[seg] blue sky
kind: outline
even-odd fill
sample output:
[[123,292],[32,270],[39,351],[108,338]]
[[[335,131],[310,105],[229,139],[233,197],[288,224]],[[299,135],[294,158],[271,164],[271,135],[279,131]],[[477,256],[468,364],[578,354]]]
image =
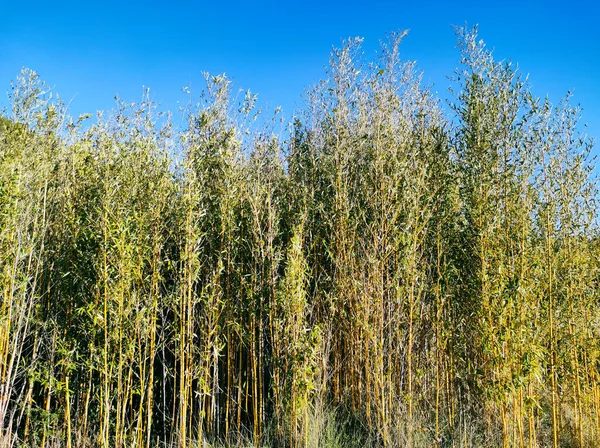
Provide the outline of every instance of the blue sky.
[[202,87],[201,72],[225,73],[234,79],[235,86],[258,92],[260,104],[272,107],[281,105],[288,116],[302,104],[301,92],[322,78],[331,48],[349,36],[363,36],[366,55],[372,55],[388,31],[411,29],[401,48],[404,59],[416,60],[424,73],[424,80],[445,96],[449,82],[445,76],[451,74],[459,61],[452,25],[479,24],[480,37],[492,48],[497,59],[509,58],[529,74],[534,93],[557,102],[569,89],[574,91],[573,101],[584,108],[582,121],[588,124],[588,134],[596,137],[600,145],[600,5],[595,1],[446,1],[394,1],[390,0],[317,2],[236,1],[88,2],[19,2],[3,0],[0,4],[0,103],[5,105],[9,83],[23,66],[34,69],[68,102],[73,115],[112,108],[115,94],[128,101],[139,100],[143,86],[150,87],[153,99],[165,108],[176,110],[183,86]]

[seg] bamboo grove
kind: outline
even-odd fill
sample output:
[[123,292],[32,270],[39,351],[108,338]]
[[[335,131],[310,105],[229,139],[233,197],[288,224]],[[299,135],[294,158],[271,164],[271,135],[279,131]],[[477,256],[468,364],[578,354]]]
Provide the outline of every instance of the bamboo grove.
[[591,142],[580,133],[579,110],[566,99],[556,105],[534,96],[526,79],[509,63],[495,61],[473,30],[457,30],[460,64],[454,76],[450,110],[422,83],[415,64],[399,59],[403,33],[391,34],[374,61],[365,61],[358,38],[333,51],[325,80],[306,92],[306,106],[290,125],[289,137],[280,137],[279,122],[260,115],[254,94],[236,95],[225,76],[206,76],[206,89],[181,110],[182,123],[160,112],[147,94],[136,105],[117,100],[114,112],[74,120],[33,71],[23,70],[10,91],[11,106],[0,123],[0,445],[4,447],[192,447],[241,444],[285,447],[408,446],[590,447],[600,445],[600,251]]

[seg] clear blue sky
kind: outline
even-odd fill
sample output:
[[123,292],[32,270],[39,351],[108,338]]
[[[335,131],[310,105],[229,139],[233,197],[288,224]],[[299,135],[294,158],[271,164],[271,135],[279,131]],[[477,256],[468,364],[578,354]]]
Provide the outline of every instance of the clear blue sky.
[[596,154],[600,143],[600,6],[595,0],[545,1],[405,1],[376,0],[365,2],[349,1],[295,2],[257,1],[105,1],[101,2],[69,1],[21,2],[2,0],[0,4],[0,103],[5,105],[9,83],[23,66],[34,69],[66,100],[72,100],[72,115],[112,108],[115,93],[128,101],[139,100],[144,85],[150,87],[154,99],[173,111],[182,97],[181,88],[187,85],[202,87],[201,71],[226,74],[234,79],[236,87],[248,88],[259,94],[260,103],[273,107],[281,104],[288,115],[300,104],[303,90],[323,77],[331,48],[350,36],[364,36],[366,55],[372,54],[387,31],[411,29],[402,47],[403,58],[416,60],[425,73],[424,80],[434,84],[434,89],[444,93],[449,85],[445,75],[451,74],[459,60],[452,25],[479,24],[480,35],[499,59],[509,58],[529,74],[534,93],[557,102],[570,89],[574,90],[573,102],[584,107],[583,121],[589,125],[588,134],[597,136]]

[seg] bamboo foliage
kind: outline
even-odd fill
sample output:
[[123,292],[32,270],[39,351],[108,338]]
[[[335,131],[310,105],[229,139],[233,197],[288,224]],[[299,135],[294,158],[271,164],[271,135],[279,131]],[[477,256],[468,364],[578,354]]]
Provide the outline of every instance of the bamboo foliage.
[[146,90],[139,103],[129,104],[117,99],[113,112],[71,119],[60,99],[30,70],[22,71],[11,92],[11,110],[0,121],[0,446],[52,447],[255,446],[309,447],[326,446],[584,446],[600,444],[599,246],[592,148],[578,124],[580,112],[567,98],[556,105],[532,95],[527,79],[510,63],[496,61],[473,30],[457,29],[460,64],[454,76],[454,100],[449,111],[423,82],[415,64],[400,58],[404,32],[390,34],[373,62],[364,58],[360,39],[350,39],[332,53],[326,79],[306,92],[306,106],[290,124],[289,136],[276,132],[280,116],[265,117],[251,92],[236,94],[227,77],[205,75],[205,89],[181,110],[181,126],[159,111]]

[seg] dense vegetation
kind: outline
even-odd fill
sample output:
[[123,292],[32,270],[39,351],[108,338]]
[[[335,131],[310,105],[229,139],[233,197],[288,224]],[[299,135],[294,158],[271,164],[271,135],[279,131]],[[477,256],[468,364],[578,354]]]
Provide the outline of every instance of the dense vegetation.
[[472,31],[457,30],[461,60],[453,81],[454,97],[451,112],[422,84],[414,64],[399,60],[400,34],[391,35],[375,62],[364,62],[357,39],[332,52],[327,79],[306,93],[306,108],[291,125],[290,138],[277,136],[277,121],[260,116],[250,92],[239,102],[227,78],[206,76],[206,90],[183,110],[184,125],[176,126],[146,97],[138,104],[117,103],[116,111],[88,125],[85,116],[74,122],[33,71],[24,70],[11,89],[11,109],[0,124],[0,445],[40,447],[189,447],[242,443],[280,447],[413,446],[600,446],[600,248],[590,142],[579,133],[578,112],[566,99],[557,106],[533,96],[527,81],[509,64],[496,61]]

